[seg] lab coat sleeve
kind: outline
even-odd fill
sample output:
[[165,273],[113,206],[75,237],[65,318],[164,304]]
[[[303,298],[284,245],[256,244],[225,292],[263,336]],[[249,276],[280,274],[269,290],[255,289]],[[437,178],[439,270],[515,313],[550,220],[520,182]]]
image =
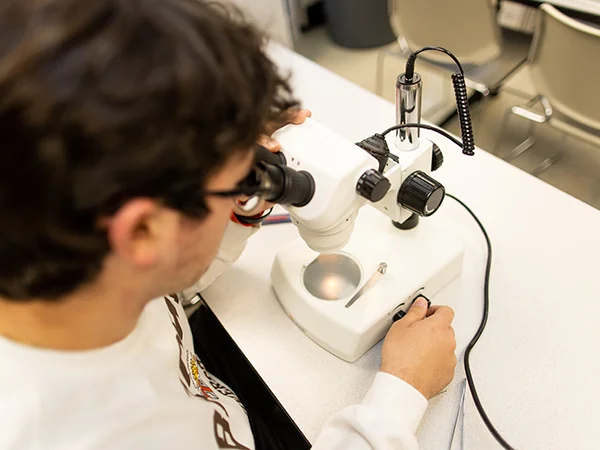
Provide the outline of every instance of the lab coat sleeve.
[[238,260],[246,246],[248,239],[259,230],[260,226],[244,226],[230,221],[227,227],[217,255],[216,257],[203,276],[193,285],[182,292],[185,300],[193,297],[199,292],[201,292],[208,288],[220,275],[226,271]]
[[362,403],[350,406],[340,411],[329,418],[314,443],[312,450],[418,450],[418,444],[415,433],[425,411],[427,407],[427,401],[423,395],[407,383],[397,377],[383,372],[379,372]]

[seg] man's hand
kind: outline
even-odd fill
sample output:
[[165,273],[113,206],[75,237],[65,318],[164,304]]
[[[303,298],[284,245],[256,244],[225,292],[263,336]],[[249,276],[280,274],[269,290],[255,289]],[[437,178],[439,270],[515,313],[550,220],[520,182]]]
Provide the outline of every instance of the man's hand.
[[457,362],[454,352],[456,345],[454,331],[451,326],[455,314],[451,308],[444,306],[431,306],[428,311],[426,299],[419,297],[410,308],[405,316],[393,325],[385,339],[382,351],[382,360],[381,371],[397,376],[417,389],[428,399],[432,398],[451,382]]
[[[261,200],[249,211],[244,211],[238,204],[243,204],[248,201],[248,197],[242,197],[237,199],[236,203],[233,209],[233,212],[241,216],[251,217],[271,208],[275,205]],[[283,125],[292,124],[302,124],[306,119],[312,115],[311,111],[304,109],[295,109],[286,114],[287,122]],[[280,151],[281,147],[280,143],[268,135],[262,135],[259,139],[257,143],[274,153]],[[267,127],[267,132],[271,134],[278,130],[273,126],[271,127]]]
[[[275,126],[267,126],[267,132],[269,135],[264,135],[259,138],[258,144],[266,148],[270,151],[274,153],[280,151],[281,147],[280,143],[271,137],[270,134],[272,134],[279,129]],[[304,109],[295,109],[286,114],[287,122],[283,124],[280,128],[288,124],[293,124],[298,125],[304,123],[307,117],[311,117],[312,114],[310,110]]]

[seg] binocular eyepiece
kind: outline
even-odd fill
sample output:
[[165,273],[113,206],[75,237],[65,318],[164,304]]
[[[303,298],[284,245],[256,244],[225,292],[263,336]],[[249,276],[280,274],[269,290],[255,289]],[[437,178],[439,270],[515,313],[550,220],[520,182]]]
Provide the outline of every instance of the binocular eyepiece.
[[244,189],[262,197],[270,203],[300,207],[306,206],[314,197],[315,189],[315,182],[311,174],[305,171],[297,171],[287,166],[285,155],[281,152],[274,153],[257,144],[254,169],[243,183]]

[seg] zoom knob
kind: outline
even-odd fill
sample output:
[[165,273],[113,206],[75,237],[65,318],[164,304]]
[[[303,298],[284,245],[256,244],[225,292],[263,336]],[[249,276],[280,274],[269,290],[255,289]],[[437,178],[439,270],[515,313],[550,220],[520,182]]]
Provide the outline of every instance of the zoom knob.
[[374,203],[380,201],[386,195],[390,188],[391,184],[388,179],[374,169],[370,169],[361,176],[357,183],[356,189],[359,195]]
[[421,216],[429,216],[435,213],[441,205],[445,196],[445,189],[441,184],[422,171],[414,171],[403,183],[399,191],[397,200],[400,205],[409,210]]

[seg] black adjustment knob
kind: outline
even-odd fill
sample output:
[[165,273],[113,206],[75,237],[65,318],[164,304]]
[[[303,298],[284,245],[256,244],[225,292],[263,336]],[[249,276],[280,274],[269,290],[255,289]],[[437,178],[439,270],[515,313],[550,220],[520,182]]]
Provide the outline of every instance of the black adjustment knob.
[[440,148],[435,144],[433,144],[432,153],[432,161],[431,172],[435,171],[441,167],[444,161],[443,153],[442,152]]
[[406,314],[406,312],[402,310],[399,310],[392,318],[393,322],[395,322],[403,318]]
[[441,184],[422,171],[414,171],[403,183],[399,191],[397,200],[400,205],[421,216],[429,216],[436,212],[441,205],[445,195],[445,189]]
[[374,169],[370,169],[361,176],[357,183],[356,189],[359,195],[365,198],[371,202],[378,202],[386,195],[390,188],[391,184],[388,179]]

